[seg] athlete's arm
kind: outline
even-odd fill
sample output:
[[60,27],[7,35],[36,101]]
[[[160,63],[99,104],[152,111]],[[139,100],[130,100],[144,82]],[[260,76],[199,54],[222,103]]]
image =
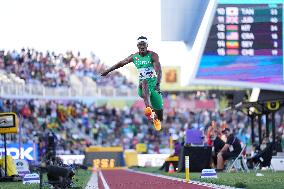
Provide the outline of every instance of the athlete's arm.
[[131,54],[131,55],[121,61],[118,62],[118,63],[107,69],[103,72],[102,71],[101,76],[106,76],[108,73],[113,71],[119,68],[124,66],[133,61],[133,54]]
[[158,89],[159,91],[160,89],[160,85],[162,76],[162,72],[161,65],[159,59],[159,57],[157,53],[153,52],[152,57],[154,69],[157,75],[157,82],[156,86]]

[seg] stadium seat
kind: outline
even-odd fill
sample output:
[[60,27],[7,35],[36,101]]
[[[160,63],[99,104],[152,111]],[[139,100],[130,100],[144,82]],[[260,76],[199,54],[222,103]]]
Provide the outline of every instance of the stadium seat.
[[241,170],[243,172],[249,172],[249,170],[246,163],[247,160],[246,159],[245,153],[246,145],[244,145],[241,151],[237,157],[235,158],[229,159],[226,166],[227,168],[226,167],[226,172],[230,172],[234,167],[236,171]]

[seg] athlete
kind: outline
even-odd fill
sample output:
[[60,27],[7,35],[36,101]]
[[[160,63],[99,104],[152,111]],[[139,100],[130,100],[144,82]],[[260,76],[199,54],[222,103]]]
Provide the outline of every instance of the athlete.
[[146,108],[144,112],[148,119],[153,121],[154,126],[157,131],[161,130],[161,121],[163,121],[163,101],[160,89],[160,81],[161,83],[162,72],[158,54],[152,51],[147,50],[148,46],[148,42],[146,37],[142,36],[137,39],[137,45],[139,52],[132,54],[123,60],[102,72],[100,76],[106,76],[110,72],[126,65],[132,61],[138,70],[139,74],[139,80],[138,95],[143,98]]

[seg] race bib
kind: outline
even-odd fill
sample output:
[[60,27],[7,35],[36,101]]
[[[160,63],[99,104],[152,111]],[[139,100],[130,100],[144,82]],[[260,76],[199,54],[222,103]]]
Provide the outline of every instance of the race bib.
[[142,68],[138,69],[139,75],[139,79],[141,80],[151,78],[156,77],[156,73],[153,67],[148,67],[150,68]]

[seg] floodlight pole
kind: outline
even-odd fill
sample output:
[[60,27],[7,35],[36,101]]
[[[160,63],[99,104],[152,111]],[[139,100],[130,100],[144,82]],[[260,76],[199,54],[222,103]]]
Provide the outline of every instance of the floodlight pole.
[[273,144],[275,144],[276,133],[275,130],[275,112],[272,112],[272,121],[271,119],[272,125],[272,134]]
[[258,128],[259,140],[259,144],[261,144],[262,140],[262,121],[261,123],[262,114],[258,115]]
[[254,125],[254,115],[252,115],[250,116],[251,122],[251,141],[253,145],[255,141]]
[[251,123],[251,140],[252,146],[254,144],[255,140],[254,125],[254,118],[255,116],[252,111],[250,114],[250,107],[248,107],[247,110],[247,114],[250,119]]
[[266,136],[268,139],[269,135],[269,113],[268,112],[264,115],[266,115]]

